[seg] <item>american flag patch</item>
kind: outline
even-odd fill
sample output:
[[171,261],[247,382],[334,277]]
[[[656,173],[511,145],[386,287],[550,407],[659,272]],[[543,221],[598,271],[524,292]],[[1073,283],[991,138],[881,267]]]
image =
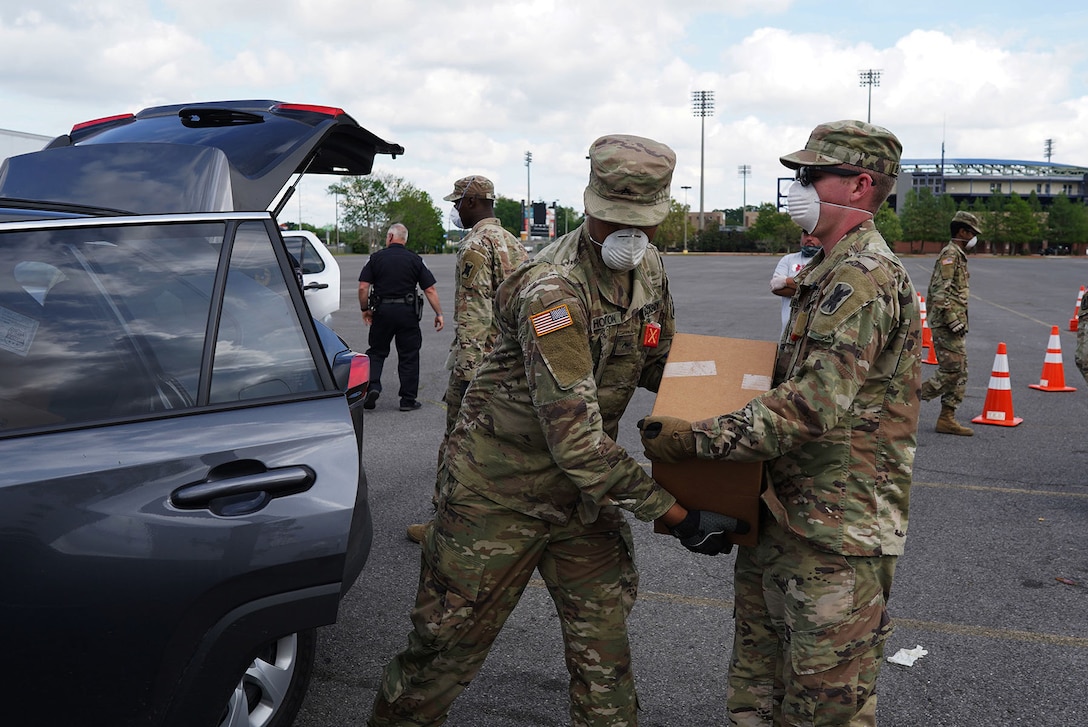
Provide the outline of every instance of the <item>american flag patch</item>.
[[564,304],[529,317],[537,338],[544,335],[566,327],[572,325],[573,321],[569,312],[568,306]]

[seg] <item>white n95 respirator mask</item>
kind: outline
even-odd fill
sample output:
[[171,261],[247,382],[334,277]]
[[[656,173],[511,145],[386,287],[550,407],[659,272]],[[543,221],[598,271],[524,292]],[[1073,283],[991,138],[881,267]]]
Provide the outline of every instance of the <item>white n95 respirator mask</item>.
[[629,271],[638,266],[642,259],[650,242],[649,237],[641,229],[629,228],[616,231],[608,235],[602,243],[598,243],[590,237],[591,241],[601,246],[602,258],[606,266],[613,270],[621,272]]

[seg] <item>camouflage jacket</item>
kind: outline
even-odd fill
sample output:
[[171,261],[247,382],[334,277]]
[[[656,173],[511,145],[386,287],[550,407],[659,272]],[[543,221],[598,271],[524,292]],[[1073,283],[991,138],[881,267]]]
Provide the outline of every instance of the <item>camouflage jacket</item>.
[[521,242],[501,226],[498,218],[486,218],[476,223],[459,245],[456,268],[457,280],[454,302],[455,333],[446,365],[456,379],[463,382],[470,381],[485,353],[492,347],[497,330],[493,320],[493,304],[498,285],[528,256]]
[[920,355],[920,313],[916,293],[907,273],[870,221],[841,239],[829,255],[822,251],[796,277],[798,287],[790,327],[777,352],[773,388],[733,413],[694,423],[698,456],[746,461],[767,460],[764,501],[780,525],[817,547],[849,556],[901,555],[907,530],[909,493],[919,411]]
[[616,441],[620,420],[637,386],[657,391],[674,332],[674,309],[662,260],[652,247],[632,273],[614,273],[602,264],[583,226],[554,242],[513,272],[499,288],[496,310],[500,330],[494,347],[485,357],[463,398],[460,419],[449,438],[446,463],[455,480],[516,512],[565,525],[577,509],[583,522],[593,522],[602,504],[617,504],[644,521],[659,517],[675,502]]
[[1077,345],[1075,351],[1075,362],[1077,367],[1088,382],[1088,295],[1084,295],[1081,300],[1081,305],[1078,314]]
[[966,254],[958,243],[951,241],[943,248],[936,261],[929,285],[927,296],[927,323],[931,326],[947,326],[960,319],[965,325],[964,334],[968,321],[969,277]]

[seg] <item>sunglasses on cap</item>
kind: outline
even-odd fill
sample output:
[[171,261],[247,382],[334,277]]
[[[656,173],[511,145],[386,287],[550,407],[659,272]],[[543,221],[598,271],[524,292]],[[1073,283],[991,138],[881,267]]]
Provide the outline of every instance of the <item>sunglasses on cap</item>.
[[459,209],[459,206],[464,199],[476,196],[468,194],[476,180],[476,176],[473,175],[466,184],[462,192],[462,196],[453,201],[453,206]]
[[844,177],[859,176],[862,172],[855,170],[832,166],[802,166],[797,171],[796,180],[800,182],[802,186],[808,186],[816,181],[822,176],[830,175]]

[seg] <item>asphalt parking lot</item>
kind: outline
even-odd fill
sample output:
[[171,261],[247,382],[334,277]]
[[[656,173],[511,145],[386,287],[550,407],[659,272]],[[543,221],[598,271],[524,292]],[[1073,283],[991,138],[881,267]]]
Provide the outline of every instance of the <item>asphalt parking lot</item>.
[[[889,727],[1052,725],[1088,725],[1088,478],[1084,429],[1088,387],[1074,365],[1075,334],[1068,331],[1079,287],[1088,284],[1088,258],[972,256],[968,392],[957,416],[963,423],[981,414],[998,343],[1006,343],[1015,414],[1025,420],[1017,427],[977,425],[971,439],[934,433],[940,402],[923,402],[906,553],[901,559],[889,608],[897,624],[886,655],[921,645],[928,653],[911,667],[885,664],[879,683],[879,721]],[[323,630],[318,648],[318,669],[296,726],[364,725],[383,665],[404,645],[418,576],[419,548],[405,538],[405,525],[428,518],[436,455],[444,423],[445,358],[453,331],[424,332],[419,412],[397,411],[395,365],[387,365],[384,384],[388,393],[366,419],[366,460],[375,525],[374,552],[360,579],[341,605],[339,623]],[[641,576],[640,596],[629,622],[643,726],[724,725],[725,681],[732,635],[732,555],[712,558],[690,554],[670,537],[653,534],[651,525],[632,521]],[[540,582],[528,589],[479,675],[454,706],[447,724],[458,727],[512,727],[566,724],[566,675],[557,616]],[[681,332],[769,340],[777,339],[780,301],[767,288],[776,257],[671,255],[666,259]],[[366,350],[366,331],[356,308],[355,282],[366,256],[342,256],[343,305],[332,326],[358,351]],[[1071,393],[1036,392],[1052,325],[1059,325],[1066,383],[1078,389]],[[639,392],[622,422],[620,443],[642,458],[635,422],[652,409],[653,394]],[[452,313],[453,256],[428,256],[447,313]],[[925,295],[934,257],[904,258],[917,289]]]

